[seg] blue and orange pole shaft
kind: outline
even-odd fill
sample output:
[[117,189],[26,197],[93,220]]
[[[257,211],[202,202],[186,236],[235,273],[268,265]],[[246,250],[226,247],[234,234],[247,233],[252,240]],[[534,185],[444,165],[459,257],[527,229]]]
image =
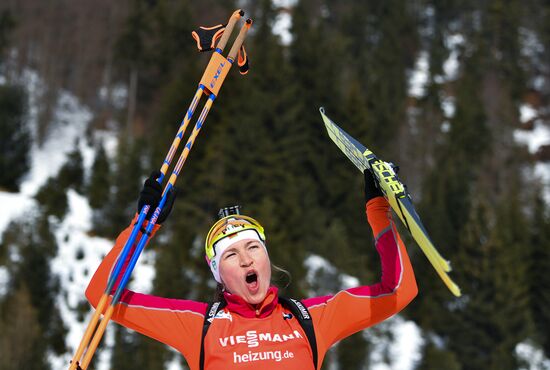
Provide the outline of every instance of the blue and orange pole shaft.
[[[144,205],[141,210],[137,221],[127,242],[126,243],[114,269],[110,276],[105,292],[98,303],[96,310],[89,323],[84,335],[74,356],[71,362],[70,370],[76,369],[80,362],[78,362],[90,340],[99,319],[107,303],[109,295],[113,288],[122,267],[123,263],[136,239],[150,207],[149,205]],[[161,175],[157,181],[161,183],[175,154],[197,106],[203,94],[205,89],[204,85],[200,84],[182,122],[174,139],[167,155],[163,162],[161,169]],[[237,21],[244,15],[243,11],[239,9],[234,12],[230,18],[226,27],[225,31],[217,45],[217,50],[223,51]]]
[[[71,370],[78,368],[85,370],[97,348],[109,321],[136,264],[139,257],[147,242],[160,213],[165,205],[168,195],[175,184],[176,180],[196,138],[205,121],[206,117],[241,46],[252,23],[250,19],[246,21],[232,47],[227,59],[221,55],[236,21],[245,13],[239,10],[233,14],[204,74],[198,89],[178,133],[162,166],[161,175],[157,181],[161,182],[175,153],[200,98],[203,93],[210,95],[176,165],[164,190],[162,198],[154,213],[131,258],[128,266],[98,328],[94,333],[94,329],[105,306],[124,263],[138,235],[150,207],[147,205],[142,208],[140,215],[110,277],[105,292],[98,303],[94,317],[90,323],[75,357],[71,363]],[[78,362],[87,345],[88,349],[81,363]],[[220,61],[220,55],[225,61]]]

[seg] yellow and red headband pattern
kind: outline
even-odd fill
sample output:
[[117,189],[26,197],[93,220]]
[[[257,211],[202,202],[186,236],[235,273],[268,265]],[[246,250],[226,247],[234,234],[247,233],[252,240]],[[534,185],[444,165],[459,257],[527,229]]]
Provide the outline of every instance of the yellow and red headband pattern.
[[239,241],[247,239],[257,239],[265,247],[265,235],[264,230],[260,223],[254,219],[250,217],[242,215],[229,215],[217,221],[211,228],[206,238],[205,247],[206,259],[217,282],[221,283],[219,272],[219,261],[224,251],[231,245]]

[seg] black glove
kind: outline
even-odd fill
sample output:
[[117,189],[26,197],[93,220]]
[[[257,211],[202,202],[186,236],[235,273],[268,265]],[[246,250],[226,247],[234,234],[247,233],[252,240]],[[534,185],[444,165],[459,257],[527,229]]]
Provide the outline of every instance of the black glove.
[[365,201],[366,203],[372,199],[376,197],[383,196],[383,195],[376,182],[373,175],[371,170],[369,169],[365,169],[364,172],[365,186],[364,190],[365,194]]
[[[150,174],[149,178],[145,180],[142,190],[141,190],[138,202],[138,212],[140,212],[143,206],[147,205],[151,206],[145,218],[149,221],[162,198],[162,186],[156,181],[161,175],[161,171],[155,171]],[[177,195],[177,188],[173,187],[167,196],[167,198],[163,208],[160,213],[156,223],[161,225],[166,219],[171,211]]]

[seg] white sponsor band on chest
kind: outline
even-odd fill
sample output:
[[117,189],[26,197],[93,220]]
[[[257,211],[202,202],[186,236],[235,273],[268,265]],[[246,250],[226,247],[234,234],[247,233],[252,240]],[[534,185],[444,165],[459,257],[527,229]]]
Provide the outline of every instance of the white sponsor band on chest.
[[263,341],[274,342],[284,342],[300,338],[304,338],[303,337],[300,332],[296,330],[289,334],[258,333],[255,329],[251,331],[248,331],[243,335],[230,336],[221,338],[219,338],[219,342],[222,347],[232,346],[240,344],[246,344],[250,348],[258,347],[260,343],[258,343]]

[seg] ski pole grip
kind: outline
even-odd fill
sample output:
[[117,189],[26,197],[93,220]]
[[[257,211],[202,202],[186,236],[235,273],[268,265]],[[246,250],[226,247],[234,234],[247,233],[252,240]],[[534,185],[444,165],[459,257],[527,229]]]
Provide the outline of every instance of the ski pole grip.
[[221,50],[222,52],[227,43],[235,25],[238,20],[244,15],[244,11],[240,9],[238,9],[232,14],[224,31],[220,40],[217,45],[217,48]]
[[236,58],[238,52],[240,48],[244,42],[247,33],[252,24],[252,20],[249,18],[242,27],[228,55],[227,59],[232,63]]

